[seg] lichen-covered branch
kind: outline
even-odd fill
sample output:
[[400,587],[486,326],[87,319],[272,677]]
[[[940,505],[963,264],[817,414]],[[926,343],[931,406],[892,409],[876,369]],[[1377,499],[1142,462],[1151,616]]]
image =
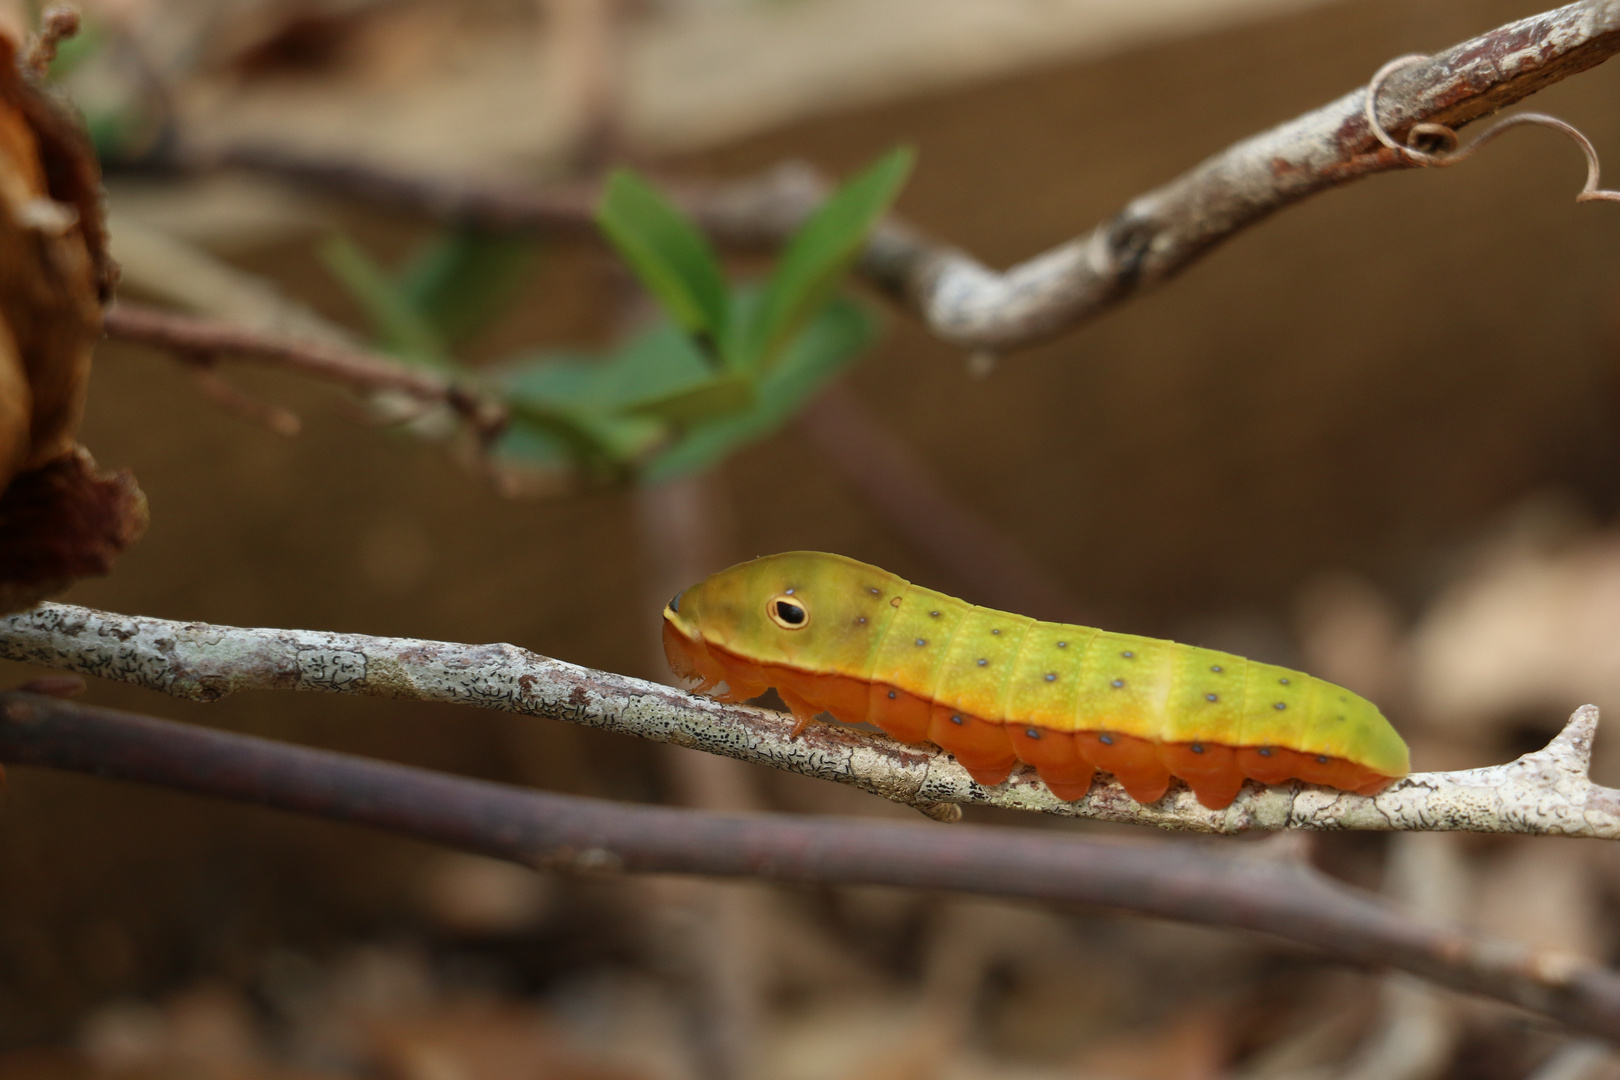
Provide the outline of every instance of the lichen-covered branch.
[[87,608],[51,603],[0,620],[0,657],[132,683],[188,699],[210,701],[246,689],[318,690],[470,705],[562,720],[681,745],[848,784],[947,819],[964,803],[1214,833],[1283,829],[1436,830],[1529,833],[1620,839],[1620,791],[1592,784],[1587,769],[1599,713],[1583,706],[1549,747],[1505,765],[1459,772],[1416,774],[1369,798],[1296,783],[1269,788],[1248,785],[1228,809],[1209,811],[1180,785],[1155,804],[1138,805],[1109,777],[1100,777],[1086,797],[1074,803],[1059,801],[1026,769],[992,789],[980,786],[945,752],[831,724],[817,724],[793,740],[791,718],[769,710],[717,702],[662,685],[550,659],[509,644],[476,645],[312,631],[226,627],[106,613]]
[[[1364,114],[1365,86],[1311,112],[1232,145],[1160,188],[1135,198],[1091,232],[1004,271],[993,271],[968,255],[893,220],[876,230],[859,264],[867,278],[920,313],[936,335],[967,348],[994,351],[1023,345],[1080,324],[1184,269],[1205,252],[1273,212],[1321,191],[1381,172],[1415,167],[1419,162],[1382,144]],[[1392,74],[1379,89],[1379,120],[1398,140],[1419,123],[1460,127],[1602,62],[1620,50],[1620,0],[1584,0],[1497,28]],[[590,184],[537,190],[400,175],[356,163],[309,160],[270,147],[239,146],[222,152],[214,163],[257,169],[320,187],[484,227],[577,231],[590,229],[595,194]],[[822,200],[828,187],[805,166],[788,166],[733,184],[673,186],[672,193],[718,241],[740,247],[780,244]]]
[[879,884],[1095,905],[1206,925],[1261,931],[1360,966],[1399,968],[1459,989],[1492,996],[1612,1039],[1620,1028],[1620,974],[1582,959],[1539,951],[1424,920],[1331,879],[1296,860],[1215,853],[1185,844],[1125,844],[1042,831],[964,826],[952,829],[813,816],[733,815],[542,793],[14,692],[0,694],[0,762],[78,770],[372,826],[541,868],[705,874],[832,884]]

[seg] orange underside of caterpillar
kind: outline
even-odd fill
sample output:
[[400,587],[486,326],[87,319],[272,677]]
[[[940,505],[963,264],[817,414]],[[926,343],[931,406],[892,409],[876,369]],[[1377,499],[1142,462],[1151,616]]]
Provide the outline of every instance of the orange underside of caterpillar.
[[665,623],[665,646],[672,668],[680,675],[702,678],[701,693],[725,681],[729,690],[720,700],[742,701],[775,688],[801,725],[825,711],[844,723],[870,722],[900,742],[933,742],[954,755],[978,784],[1000,784],[1020,761],[1033,767],[1047,787],[1059,798],[1071,802],[1087,794],[1096,771],[1110,772],[1136,802],[1152,803],[1164,795],[1173,777],[1185,781],[1203,806],[1216,810],[1231,804],[1247,778],[1269,786],[1294,779],[1362,794],[1375,794],[1394,779],[1347,760],[1277,747],[1234,747],[1211,743],[1160,742],[1102,728],[1072,732],[968,714],[883,683],[745,660],[711,643],[690,641]]

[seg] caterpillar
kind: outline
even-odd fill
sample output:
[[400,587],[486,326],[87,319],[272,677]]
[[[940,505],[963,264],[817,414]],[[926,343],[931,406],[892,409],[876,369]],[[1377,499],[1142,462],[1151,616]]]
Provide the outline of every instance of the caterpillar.
[[763,557],[724,570],[674,596],[664,610],[663,641],[671,670],[705,693],[727,684],[719,699],[742,702],[774,686],[795,717],[794,736],[823,711],[845,723],[870,722],[903,743],[938,743],[986,787],[1002,783],[1019,761],[1032,766],[1055,796],[1070,802],[1086,795],[1098,770],[1113,774],[1131,798],[1146,805],[1163,797],[1173,777],[1183,779],[1203,805],[1216,810],[1231,804],[1247,778],[1268,785],[1297,780],[1370,795],[1410,772],[1407,746],[1374,705],[1349,691],[1301,672],[1174,642],[1049,622],[972,605],[840,555],[799,551]]

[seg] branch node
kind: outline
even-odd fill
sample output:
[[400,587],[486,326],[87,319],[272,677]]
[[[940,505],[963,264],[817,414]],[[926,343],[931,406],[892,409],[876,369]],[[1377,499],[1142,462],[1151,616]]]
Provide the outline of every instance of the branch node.
[[1585,778],[1589,776],[1593,746],[1600,718],[1600,710],[1596,705],[1588,704],[1580,707],[1573,712],[1565,726],[1543,749],[1528,756],[1543,760],[1562,771]]
[[963,810],[960,804],[948,802],[922,802],[910,804],[923,815],[933,820],[948,824],[954,824],[960,822],[963,817]]

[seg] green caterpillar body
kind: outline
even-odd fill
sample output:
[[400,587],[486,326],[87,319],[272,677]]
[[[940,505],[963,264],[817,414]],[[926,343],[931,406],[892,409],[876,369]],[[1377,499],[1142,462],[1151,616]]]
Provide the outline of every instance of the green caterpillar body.
[[727,683],[726,700],[742,700],[775,686],[801,726],[824,710],[845,723],[871,722],[903,742],[933,741],[952,753],[982,785],[1001,783],[1019,760],[1033,766],[1058,797],[1076,800],[1089,790],[1095,770],[1111,772],[1141,803],[1160,799],[1173,776],[1183,778],[1207,807],[1225,807],[1248,779],[1270,784],[1296,779],[1369,794],[1409,772],[1407,747],[1374,705],[1349,691],[1303,673],[1208,649],[1074,625],[1044,622],[972,605],[839,555],[794,551],[733,566],[680,593],[665,610],[665,650],[675,673],[701,679],[700,691]]

